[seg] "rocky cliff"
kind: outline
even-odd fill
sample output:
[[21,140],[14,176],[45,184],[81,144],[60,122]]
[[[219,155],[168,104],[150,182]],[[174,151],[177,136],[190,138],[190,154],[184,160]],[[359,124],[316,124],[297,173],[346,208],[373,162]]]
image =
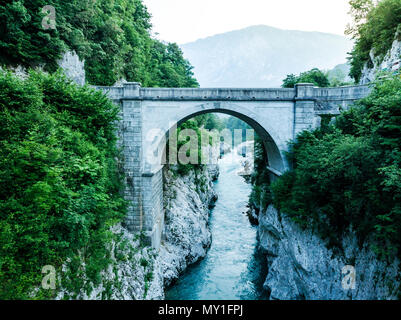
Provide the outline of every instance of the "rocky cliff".
[[212,240],[211,234],[209,228],[209,218],[210,208],[218,198],[213,188],[213,180],[217,179],[218,175],[218,167],[214,165],[210,165],[198,171],[191,171],[189,175],[182,177],[177,177],[171,169],[165,169],[164,173],[165,181],[164,199],[165,201],[165,228],[159,258],[161,262],[162,272],[164,279],[164,283],[167,287],[174,282],[179,276],[190,264],[194,263],[205,256]]
[[365,64],[362,73],[360,84],[366,84],[375,80],[377,74],[383,71],[394,72],[400,70],[401,66],[401,44],[400,35],[397,34],[391,48],[384,57],[385,58],[376,57],[373,48],[370,53],[371,64]]
[[[67,77],[79,85],[83,86],[86,80],[85,65],[85,61],[79,58],[75,51],[68,51],[63,54],[61,59],[56,62],[58,66],[64,73]],[[15,73],[19,77],[23,79],[28,78],[29,70],[19,65],[20,66],[8,66],[7,69]],[[39,71],[43,71],[43,66],[38,66],[35,70]]]
[[[399,259],[394,259],[390,262],[379,260],[369,248],[369,242],[360,247],[352,230],[342,238],[342,250],[328,249],[324,240],[315,235],[311,230],[302,230],[286,216],[279,213],[272,205],[265,211],[261,211],[259,215],[259,232],[260,246],[267,252],[268,273],[264,286],[270,293],[270,299],[289,300],[297,299],[320,300],[338,300],[395,299],[399,298],[401,277]],[[355,288],[349,288],[347,278],[350,274],[346,272],[345,266],[355,267]],[[345,280],[345,289],[342,287]]]
[[[160,252],[156,252],[150,247],[143,245],[140,234],[134,235],[119,224],[112,228],[113,239],[110,244],[110,253],[112,262],[106,271],[102,272],[100,284],[95,285],[90,284],[91,290],[83,290],[73,298],[86,300],[103,299],[128,300],[153,300],[164,299],[164,289],[174,282],[187,267],[205,256],[212,240],[209,228],[209,209],[218,198],[213,188],[213,181],[218,178],[219,172],[217,165],[210,165],[197,171],[193,170],[186,176],[178,176],[173,168],[164,167],[165,188],[164,192],[165,210],[165,228]],[[64,290],[58,294],[57,299],[62,299],[72,295]],[[68,262],[64,267],[64,273],[68,268]]]

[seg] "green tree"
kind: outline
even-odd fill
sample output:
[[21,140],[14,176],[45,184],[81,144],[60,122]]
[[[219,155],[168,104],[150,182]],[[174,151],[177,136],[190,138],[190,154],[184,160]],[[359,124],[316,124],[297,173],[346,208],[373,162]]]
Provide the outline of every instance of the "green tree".
[[401,192],[401,152],[400,148],[401,142],[401,78],[395,77],[377,83],[372,93],[366,98],[359,101],[356,106],[341,114],[334,125],[323,127],[311,132],[305,131],[298,135],[296,142],[292,144],[289,159],[293,162],[294,170],[287,173],[271,185],[275,206],[303,226],[313,226],[321,236],[330,240],[331,245],[339,246],[343,234],[351,225],[357,233],[361,242],[373,235],[375,239],[374,248],[380,254],[392,254],[401,252],[401,212],[400,208]]
[[[52,298],[56,292],[41,289],[42,266],[53,265],[63,278],[63,288],[76,293],[82,289],[88,292],[91,288],[85,277],[94,284],[99,284],[101,271],[108,267],[110,260],[107,246],[111,240],[110,227],[121,220],[125,212],[125,203],[121,196],[122,183],[116,160],[119,155],[116,145],[115,123],[118,119],[119,108],[109,101],[106,96],[87,87],[78,87],[59,74],[47,75],[33,72],[27,80],[21,80],[11,74],[0,71],[0,299]],[[61,272],[61,266],[67,262],[70,258],[68,275]],[[39,287],[38,291],[31,290]]]
[[286,77],[283,81],[282,87],[285,88],[294,88],[294,86],[298,83],[312,83],[319,87],[328,87],[330,86],[330,82],[326,73],[316,68],[312,69],[312,70],[305,72],[302,73],[298,76],[291,74]]
[[[164,86],[169,87],[186,86],[190,87],[199,86],[193,75],[192,68],[188,61],[184,59],[181,51],[176,44],[166,44],[151,38],[151,30],[150,15],[141,0],[87,0],[75,1],[53,0],[5,0],[0,5],[0,27],[3,31],[0,35],[0,65],[20,65],[28,67],[44,66],[45,70],[53,72],[57,69],[57,62],[66,50],[75,50],[81,59],[85,59],[85,68],[88,82],[95,85],[112,85],[121,78],[131,81],[141,82],[145,86]],[[44,15],[41,11],[45,5],[52,5],[56,10],[56,29],[43,30],[42,25]]]
[[346,32],[352,35],[355,40],[355,45],[351,53],[349,58],[351,66],[350,76],[357,82],[359,82],[365,65],[369,67],[373,66],[370,56],[371,49],[379,62],[389,50],[391,47],[396,35],[401,39],[400,27],[401,23],[401,0],[385,0],[379,1],[359,0],[355,0],[350,2],[355,22],[352,26],[348,28]]
[[374,7],[377,1],[371,0],[350,0],[349,3],[350,7],[350,11],[349,13],[353,19],[353,22],[350,24],[348,24],[346,29],[345,34],[350,35],[354,38],[357,38],[359,35],[359,31],[361,27],[366,21],[366,19],[369,13]]

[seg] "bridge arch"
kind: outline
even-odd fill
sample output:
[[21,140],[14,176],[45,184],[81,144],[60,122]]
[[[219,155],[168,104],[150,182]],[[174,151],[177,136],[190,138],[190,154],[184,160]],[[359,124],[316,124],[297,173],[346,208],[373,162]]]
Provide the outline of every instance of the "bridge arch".
[[275,171],[280,173],[286,170],[287,166],[283,153],[280,149],[278,142],[280,138],[273,128],[267,123],[261,124],[258,120],[258,116],[247,108],[238,104],[229,102],[219,103],[212,103],[208,102],[203,104],[195,105],[180,112],[175,114],[174,119],[170,119],[166,124],[167,119],[164,119],[164,124],[160,123],[160,127],[148,135],[147,139],[154,147],[154,149],[145,153],[152,158],[157,157],[156,161],[152,160],[152,165],[145,160],[145,166],[148,170],[152,167],[157,168],[150,171],[155,171],[163,164],[163,158],[168,141],[170,132],[186,121],[199,115],[211,113],[219,113],[231,115],[247,123],[258,135],[262,140],[267,156],[269,167]]

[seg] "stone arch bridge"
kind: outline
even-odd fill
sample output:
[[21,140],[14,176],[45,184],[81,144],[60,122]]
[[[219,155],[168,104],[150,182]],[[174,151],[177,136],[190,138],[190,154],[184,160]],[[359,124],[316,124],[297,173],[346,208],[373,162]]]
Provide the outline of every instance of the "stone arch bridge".
[[[121,121],[119,127],[119,141],[124,151],[124,167],[126,178],[125,198],[130,202],[126,224],[130,231],[143,231],[154,248],[159,249],[164,223],[162,162],[160,157],[154,154],[154,146],[164,141],[171,128],[194,116],[210,112],[219,112],[235,116],[251,125],[262,139],[268,155],[269,169],[273,175],[279,175],[290,167],[284,156],[288,141],[293,140],[300,131],[318,127],[322,117],[333,117],[339,114],[341,109],[347,109],[354,101],[369,95],[370,86],[352,86],[333,88],[318,88],[310,84],[298,84],[294,89],[272,88],[249,89],[219,88],[142,88],[139,83],[125,83],[119,87],[96,87],[107,93],[110,98],[121,107]],[[154,135],[156,129],[160,134]]]

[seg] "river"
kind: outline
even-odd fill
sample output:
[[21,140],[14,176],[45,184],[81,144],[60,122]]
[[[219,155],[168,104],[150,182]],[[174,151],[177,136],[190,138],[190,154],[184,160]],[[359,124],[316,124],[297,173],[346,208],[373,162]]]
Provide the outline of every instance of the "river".
[[251,225],[245,212],[252,186],[236,173],[241,169],[240,158],[235,151],[219,160],[220,176],[214,187],[219,197],[215,207],[211,212],[210,225],[213,241],[206,257],[199,262],[189,267],[186,271],[172,287],[166,291],[166,300],[262,300],[267,299],[266,293],[263,289],[263,283],[267,273],[265,257],[258,248],[257,233],[257,228]]

